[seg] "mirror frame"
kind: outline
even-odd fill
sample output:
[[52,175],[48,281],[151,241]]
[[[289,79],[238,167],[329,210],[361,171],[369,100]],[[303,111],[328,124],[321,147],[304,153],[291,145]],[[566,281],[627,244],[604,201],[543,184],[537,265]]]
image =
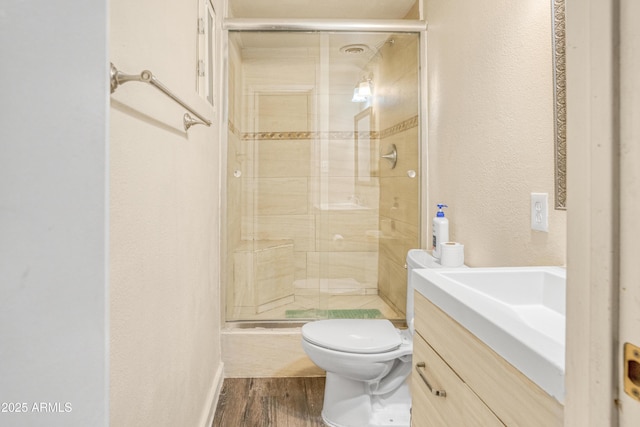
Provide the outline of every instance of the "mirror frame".
[[555,210],[566,210],[566,158],[567,154],[566,147],[566,51],[565,14],[565,0],[551,0],[552,5],[552,35],[553,69],[554,107],[555,152]]

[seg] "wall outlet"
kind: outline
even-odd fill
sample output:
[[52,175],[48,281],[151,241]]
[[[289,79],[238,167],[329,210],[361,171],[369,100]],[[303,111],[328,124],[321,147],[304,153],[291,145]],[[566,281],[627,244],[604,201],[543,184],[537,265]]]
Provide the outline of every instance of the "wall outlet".
[[548,193],[531,193],[531,226],[532,230],[540,231],[544,232],[548,232]]

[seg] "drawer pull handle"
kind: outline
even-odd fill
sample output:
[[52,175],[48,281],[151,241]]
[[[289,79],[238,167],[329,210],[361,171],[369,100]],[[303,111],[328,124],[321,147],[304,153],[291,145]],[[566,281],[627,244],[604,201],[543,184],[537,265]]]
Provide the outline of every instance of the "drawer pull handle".
[[426,366],[427,365],[423,362],[418,362],[415,366],[416,370],[423,381],[431,393],[439,397],[446,397],[446,391],[444,390],[439,390],[433,389],[425,375],[424,376],[423,370]]

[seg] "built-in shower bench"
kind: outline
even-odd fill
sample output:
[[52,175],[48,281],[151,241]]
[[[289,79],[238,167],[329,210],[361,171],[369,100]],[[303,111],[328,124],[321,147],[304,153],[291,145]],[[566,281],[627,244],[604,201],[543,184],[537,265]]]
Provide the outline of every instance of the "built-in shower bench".
[[233,270],[234,280],[233,307],[256,314],[290,303],[294,301],[294,240],[284,239],[282,240],[245,240],[240,243],[234,253],[234,265]]

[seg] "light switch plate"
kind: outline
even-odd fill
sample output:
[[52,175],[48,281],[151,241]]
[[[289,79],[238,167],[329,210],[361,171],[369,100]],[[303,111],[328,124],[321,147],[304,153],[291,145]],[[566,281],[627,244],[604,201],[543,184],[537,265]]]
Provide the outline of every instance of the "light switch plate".
[[531,229],[537,231],[548,232],[548,193],[531,193]]

